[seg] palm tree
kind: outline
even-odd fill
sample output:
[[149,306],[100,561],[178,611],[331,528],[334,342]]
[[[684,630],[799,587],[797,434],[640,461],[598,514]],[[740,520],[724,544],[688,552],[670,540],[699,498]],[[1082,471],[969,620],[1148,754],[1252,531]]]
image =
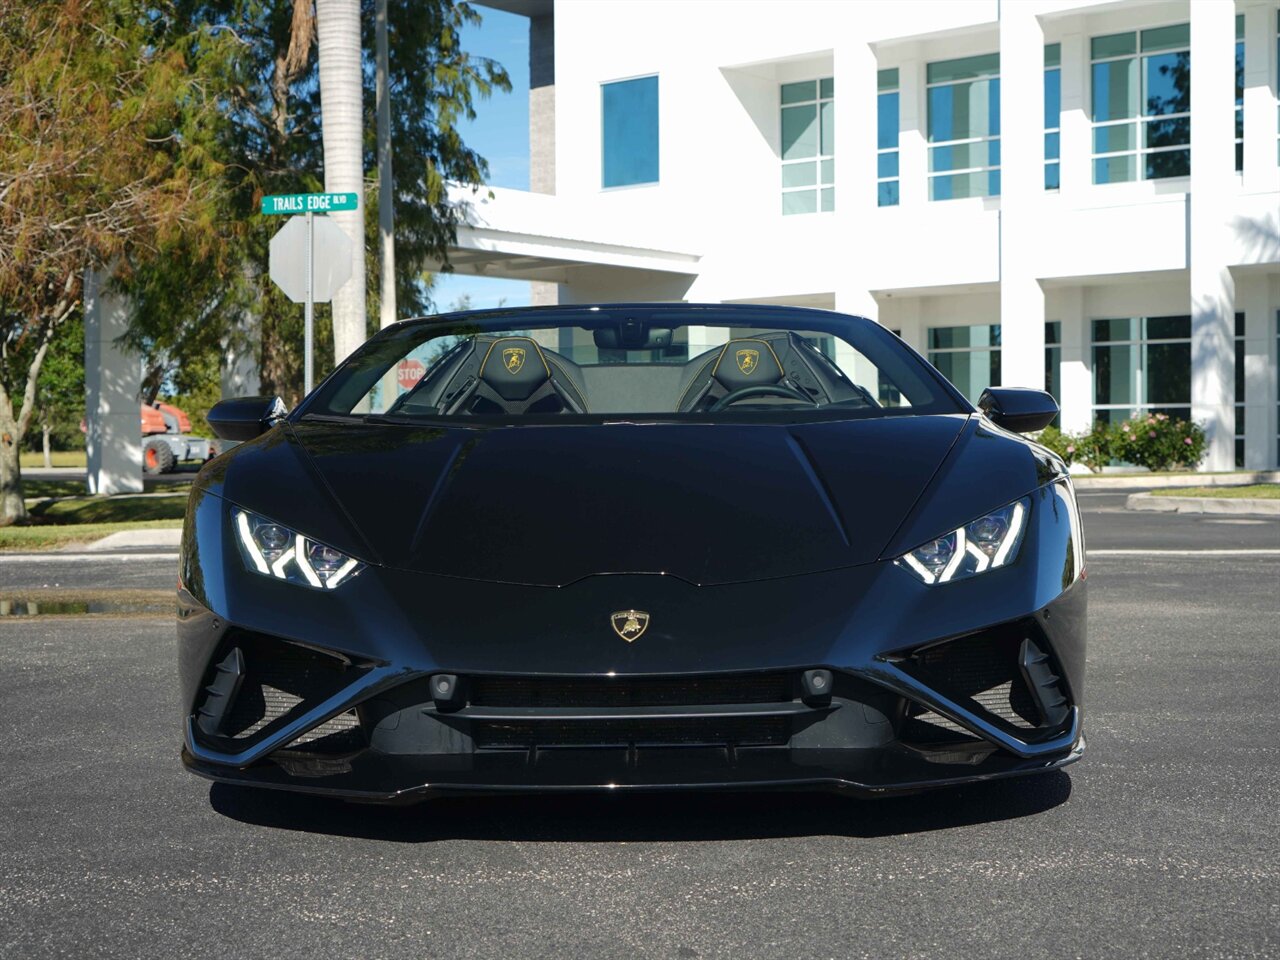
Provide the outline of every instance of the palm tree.
[[325,180],[326,190],[330,192],[356,192],[360,197],[359,210],[329,214],[350,237],[353,261],[350,280],[334,295],[332,306],[335,362],[341,362],[364,341],[366,333],[365,269],[362,133],[363,129],[360,0],[316,0],[316,6]]
[[391,123],[387,21],[387,0],[376,0],[375,6],[377,159],[379,186],[379,232],[381,269],[380,280],[380,328],[397,321],[394,230],[394,193],[392,167]]

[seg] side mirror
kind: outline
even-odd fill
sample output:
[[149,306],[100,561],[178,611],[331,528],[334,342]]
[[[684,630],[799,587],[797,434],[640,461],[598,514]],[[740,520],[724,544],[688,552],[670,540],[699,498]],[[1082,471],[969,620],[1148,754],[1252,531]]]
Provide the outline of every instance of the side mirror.
[[213,406],[206,417],[208,423],[219,438],[236,442],[251,440],[265,432],[287,416],[287,411],[280,397],[248,397],[223,400]]
[[976,405],[995,424],[1009,430],[1020,433],[1034,432],[1045,428],[1058,416],[1059,406],[1048,392],[1028,388],[994,387],[984,390]]

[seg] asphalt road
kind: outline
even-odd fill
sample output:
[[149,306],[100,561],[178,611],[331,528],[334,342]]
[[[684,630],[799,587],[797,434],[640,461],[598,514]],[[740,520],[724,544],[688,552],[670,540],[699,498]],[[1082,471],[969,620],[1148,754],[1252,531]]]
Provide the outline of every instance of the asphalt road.
[[[1124,513],[1120,494],[1083,496],[1090,549],[1091,621],[1086,758],[1065,772],[890,801],[855,801],[816,795],[617,797],[437,801],[407,810],[359,807],[214,787],[181,771],[172,625],[165,619],[46,619],[0,622],[0,810],[0,957],[550,957],[1266,957],[1280,956],[1280,556],[1116,555],[1109,550],[1280,549],[1280,523]],[[0,565],[0,593],[36,581],[166,587],[173,579],[171,560]]]

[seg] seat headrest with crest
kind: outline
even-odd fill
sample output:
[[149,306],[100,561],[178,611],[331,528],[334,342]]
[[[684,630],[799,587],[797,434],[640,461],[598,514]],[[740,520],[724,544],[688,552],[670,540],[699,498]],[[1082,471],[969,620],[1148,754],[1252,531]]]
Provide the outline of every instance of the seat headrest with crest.
[[730,391],[760,384],[771,385],[780,382],[784,376],[783,368],[772,346],[766,340],[742,338],[730,340],[723,349],[712,372],[712,376]]
[[494,340],[489,345],[479,370],[479,378],[506,400],[515,401],[526,400],[540,387],[550,379],[550,368],[536,342],[529,338],[521,337],[509,337]]

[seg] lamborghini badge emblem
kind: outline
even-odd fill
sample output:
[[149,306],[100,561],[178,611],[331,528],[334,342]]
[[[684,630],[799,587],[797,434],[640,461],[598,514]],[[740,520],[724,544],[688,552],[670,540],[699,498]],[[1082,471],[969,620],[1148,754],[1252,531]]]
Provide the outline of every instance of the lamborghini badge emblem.
[[502,353],[504,365],[508,373],[515,375],[519,373],[523,367],[526,356],[526,350],[523,348],[505,348]]
[[758,350],[750,349],[741,349],[736,352],[736,358],[737,366],[744,375],[751,375],[758,368],[760,354]]
[[632,609],[612,613],[610,618],[612,627],[617,635],[629,643],[639,638],[646,631],[651,616],[646,612]]

